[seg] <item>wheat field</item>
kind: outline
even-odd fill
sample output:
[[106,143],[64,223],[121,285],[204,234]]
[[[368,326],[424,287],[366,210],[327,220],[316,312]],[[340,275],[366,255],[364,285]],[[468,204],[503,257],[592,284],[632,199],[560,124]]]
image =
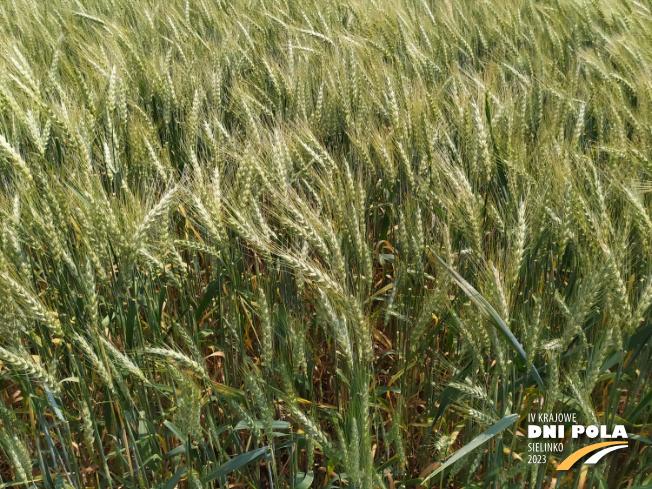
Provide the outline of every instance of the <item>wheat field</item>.
[[[87,0],[7,0],[0,3],[0,488],[339,488],[629,488],[652,486],[652,3],[648,0],[291,0]],[[539,412],[573,412],[583,424],[626,426],[630,445],[597,465],[557,472],[559,462],[584,443],[575,439],[541,465],[528,462],[527,414]]]

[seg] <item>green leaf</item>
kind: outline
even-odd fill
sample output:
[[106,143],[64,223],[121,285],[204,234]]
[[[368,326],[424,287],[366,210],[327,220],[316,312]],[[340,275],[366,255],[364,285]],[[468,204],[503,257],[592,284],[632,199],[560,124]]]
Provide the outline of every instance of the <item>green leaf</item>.
[[452,465],[463,457],[470,453],[477,448],[485,443],[518,420],[520,416],[517,414],[512,414],[504,417],[453,455],[444,463],[426,477],[420,484],[424,486],[426,482],[436,475]]
[[652,445],[652,441],[648,438],[641,436],[637,434],[629,434],[628,437],[629,438],[639,442],[644,443],[648,445]]
[[338,487],[342,487],[342,485],[334,485],[338,482],[343,482],[347,481],[348,477],[349,476],[345,473],[340,473],[331,479],[329,483],[324,489],[332,489]]
[[169,479],[168,480],[163,487],[163,489],[173,489],[177,486],[179,481],[185,472],[186,471],[186,467],[185,466],[181,468]]
[[[453,279],[463,291],[479,309],[481,313],[491,321],[505,337],[527,364],[527,356],[525,351],[504,321],[495,309],[491,305],[477,290],[449,265],[438,256],[433,253],[432,254],[449,273]],[[531,370],[539,387],[545,392],[545,388],[543,382],[537,370],[533,365]]]
[[63,476],[59,475],[57,475],[55,479],[55,489],[67,489],[72,487],[65,481],[65,480]]
[[302,472],[298,472],[295,481],[295,489],[310,489],[311,485],[314,478],[314,473],[310,471],[307,475]]
[[219,467],[202,479],[202,483],[206,483],[210,481],[224,477],[231,472],[240,468],[269,453],[269,447],[263,447],[258,449],[239,455],[230,460]]
[[65,421],[65,419],[62,412],[57,403],[52,393],[46,384],[45,386],[44,384],[44,389],[49,402],[53,409],[56,415],[61,421]]
[[625,417],[629,422],[633,423],[637,420],[640,415],[644,410],[652,405],[652,390],[650,390],[645,396],[641,398],[637,405],[635,406],[633,410],[628,413]]
[[401,462],[400,461],[399,455],[395,455],[389,459],[379,466],[378,466],[376,470],[378,473],[382,473],[384,469],[385,469],[391,466],[392,464]]
[[337,376],[341,378],[350,389],[351,387],[351,385],[349,381],[346,377],[343,371],[339,368],[337,368],[335,372],[336,372]]
[[173,432],[182,443],[185,443],[186,439],[186,438],[181,432],[173,423],[169,421],[164,421],[164,425]]
[[210,284],[206,287],[204,295],[195,313],[195,318],[198,322],[204,312],[210,304],[212,300],[219,290],[220,282],[219,280],[215,280]]
[[135,327],[137,310],[136,303],[133,299],[129,299],[129,303],[127,317],[125,325],[125,329],[126,343],[128,348],[133,349],[134,327]]
[[[445,412],[448,406],[457,400],[460,394],[458,390],[449,385],[438,395],[439,403],[436,411],[429,429],[426,436],[429,437],[437,421]],[[472,366],[472,362],[470,362],[452,378],[456,381],[462,379],[465,377]]]
[[164,461],[186,453],[186,445],[182,444],[167,452],[163,457]]

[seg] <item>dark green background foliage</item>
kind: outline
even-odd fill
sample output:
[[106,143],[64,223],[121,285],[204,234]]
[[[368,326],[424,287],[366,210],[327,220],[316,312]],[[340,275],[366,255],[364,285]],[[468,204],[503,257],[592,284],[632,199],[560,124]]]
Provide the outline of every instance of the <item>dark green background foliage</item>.
[[[652,4],[648,1],[444,1],[418,0],[274,1],[14,0],[0,4],[0,486],[133,488],[214,487],[298,488],[323,487],[634,488],[650,485],[652,241]],[[596,466],[557,473],[558,462],[587,442],[568,440],[564,453],[547,453],[547,464],[528,464],[527,413],[571,412],[584,424],[626,425],[630,444]]]

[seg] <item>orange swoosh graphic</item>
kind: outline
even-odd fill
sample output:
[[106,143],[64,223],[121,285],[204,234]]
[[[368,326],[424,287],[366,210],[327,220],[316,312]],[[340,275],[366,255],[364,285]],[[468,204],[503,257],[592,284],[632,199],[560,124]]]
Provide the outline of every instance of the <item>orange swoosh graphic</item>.
[[564,460],[558,467],[557,471],[565,470],[569,470],[573,465],[577,461],[584,456],[601,448],[620,444],[623,445],[627,445],[627,441],[617,441],[613,442],[604,442],[591,445],[583,448],[573,453]]

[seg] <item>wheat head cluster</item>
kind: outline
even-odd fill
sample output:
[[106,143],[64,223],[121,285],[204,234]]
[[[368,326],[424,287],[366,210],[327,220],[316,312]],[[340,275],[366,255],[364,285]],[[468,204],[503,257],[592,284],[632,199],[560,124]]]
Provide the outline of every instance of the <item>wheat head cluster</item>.
[[[357,488],[643,488],[652,485],[652,3],[648,0],[168,0],[9,0],[0,2],[0,488]],[[529,412],[573,412],[583,424],[627,426],[629,447],[598,465],[558,473],[559,461],[583,445],[573,440],[541,465],[529,462],[525,420]]]

